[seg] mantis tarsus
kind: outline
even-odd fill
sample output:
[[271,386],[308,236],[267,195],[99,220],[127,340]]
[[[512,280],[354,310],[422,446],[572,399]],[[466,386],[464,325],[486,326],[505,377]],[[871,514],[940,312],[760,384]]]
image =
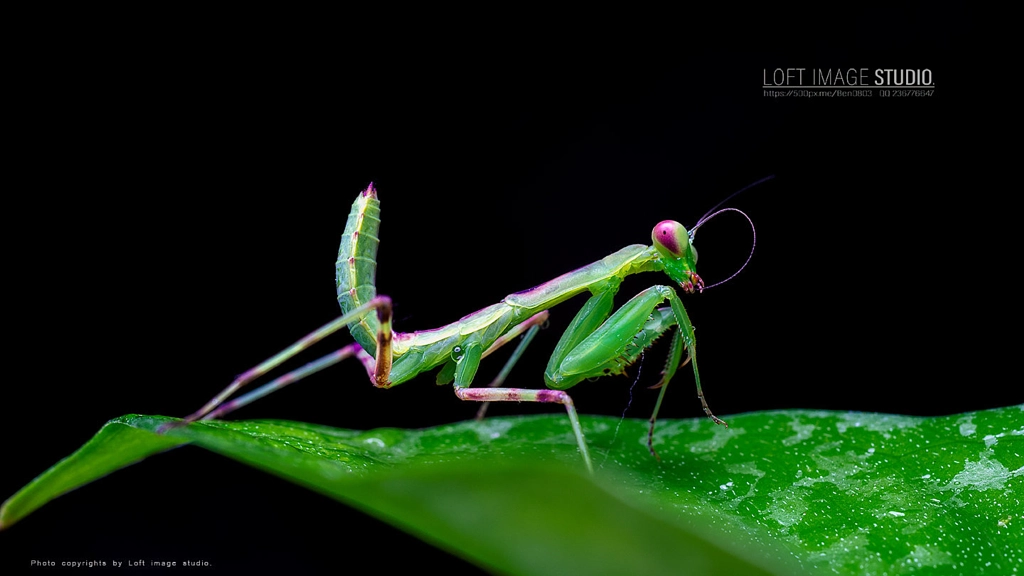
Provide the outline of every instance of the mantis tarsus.
[[[458,398],[477,402],[514,401],[557,403],[565,405],[579,448],[589,472],[594,470],[574,404],[565,390],[587,379],[623,373],[658,338],[675,326],[666,365],[656,387],[661,389],[650,421],[648,449],[657,458],[653,445],[654,424],[668,385],[682,361],[684,349],[693,370],[698,396],[708,417],[718,424],[726,424],[711,413],[702,391],[695,353],[694,329],[673,286],[652,285],[612,313],[614,297],[624,277],[640,272],[661,271],[687,293],[704,290],[704,283],[695,270],[697,254],[691,242],[696,229],[713,216],[732,207],[704,216],[689,232],[679,223],[668,219],[657,224],[652,231],[653,246],[630,245],[598,261],[521,292],[508,295],[501,301],[437,329],[407,333],[393,332],[391,298],[376,293],[375,279],[380,207],[372,182],[354,201],[344,231],[336,264],[338,300],[344,314],[244,373],[200,409],[174,425],[220,417],[263,396],[353,355],[362,362],[374,386],[385,388],[400,384],[440,365],[437,384],[453,383]],[[547,317],[550,308],[585,291],[592,293],[557,343],[543,376],[549,389],[501,388],[501,383]],[[225,401],[237,390],[332,333],[348,326],[356,341],[233,400]],[[525,335],[499,375],[488,387],[470,388],[482,358],[521,335]]]

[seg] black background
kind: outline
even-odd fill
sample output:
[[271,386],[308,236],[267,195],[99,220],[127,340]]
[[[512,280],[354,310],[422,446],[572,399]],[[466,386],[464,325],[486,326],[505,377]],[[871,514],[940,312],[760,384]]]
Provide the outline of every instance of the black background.
[[[689,225],[729,194],[769,174],[776,178],[729,201],[749,214],[757,228],[757,247],[749,266],[731,282],[683,300],[697,329],[702,377],[710,406],[720,417],[757,409],[812,408],[936,415],[1024,402],[1012,360],[1014,308],[1001,297],[1015,263],[1007,201],[1017,195],[996,141],[1010,120],[998,88],[985,89],[971,14],[910,10],[885,16],[845,15],[843,32],[774,34],[757,43],[736,33],[697,48],[685,41],[698,25],[658,26],[656,14],[600,27],[531,27],[500,35],[486,27],[412,32],[382,25],[310,31],[300,22],[236,16],[215,24],[121,30],[38,46],[19,86],[12,191],[22,202],[7,206],[8,366],[0,495],[5,498],[91,437],[106,420],[127,413],[183,415],[197,408],[238,374],[338,314],[332,270],[345,217],[356,194],[373,180],[383,203],[378,289],[394,298],[397,330],[433,328],[631,244],[647,242],[654,223],[671,218]],[[0,536],[3,567],[25,569],[29,560],[204,559],[223,572],[285,569],[299,573],[338,572],[352,553],[387,571],[408,561],[475,569],[356,511],[270,476],[195,448],[183,448],[128,468],[47,505]],[[353,428],[430,426],[471,418],[477,409],[425,377],[391,390],[374,390],[357,364],[339,366],[240,411],[232,417],[292,419]],[[937,85],[931,98],[767,98],[762,93],[763,70],[778,68],[930,68]],[[752,242],[748,223],[729,213],[699,230],[699,272],[711,284],[743,264]],[[513,385],[539,388],[549,351],[583,299],[561,305],[513,374]],[[571,391],[581,414],[619,415],[626,408],[631,378],[584,383]],[[669,392],[661,417],[688,418],[702,415],[686,370]],[[649,354],[628,416],[647,418],[663,347]],[[623,283],[620,301],[665,278],[642,274]],[[493,415],[558,412],[549,406],[492,406]],[[491,360],[480,371],[483,382],[498,371],[502,360]],[[350,340],[343,334],[316,349],[323,353]]]

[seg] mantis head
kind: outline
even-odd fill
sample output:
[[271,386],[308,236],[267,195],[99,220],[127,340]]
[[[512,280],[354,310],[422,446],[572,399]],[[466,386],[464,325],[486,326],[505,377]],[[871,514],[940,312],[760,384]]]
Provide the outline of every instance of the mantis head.
[[[657,224],[652,232],[652,239],[666,273],[687,293],[692,293],[695,289],[700,292],[704,290],[727,282],[740,273],[750,261],[756,244],[756,230],[750,217],[742,211],[732,207],[717,209],[723,204],[732,198],[750,188],[773,178],[773,175],[761,179],[732,194],[705,213],[689,231],[677,221],[665,220]],[[737,212],[745,218],[750,225],[753,236],[751,250],[745,262],[739,269],[726,279],[706,286],[700,276],[696,274],[695,268],[697,253],[692,243],[696,231],[704,224],[716,216],[725,212]]]
[[686,292],[703,291],[704,283],[695,270],[697,258],[697,253],[691,242],[691,235],[681,223],[671,220],[664,220],[656,225],[651,233],[654,246],[660,255],[665,272]]

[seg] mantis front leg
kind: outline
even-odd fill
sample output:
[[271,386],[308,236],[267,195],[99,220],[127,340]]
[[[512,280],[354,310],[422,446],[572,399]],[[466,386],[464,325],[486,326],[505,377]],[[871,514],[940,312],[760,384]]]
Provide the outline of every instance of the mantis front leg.
[[[681,362],[683,350],[688,348],[699,397],[706,414],[718,424],[726,424],[711,413],[702,393],[696,361],[694,331],[684,307],[673,289],[667,286],[654,286],[641,292],[609,317],[614,293],[618,286],[614,284],[598,291],[589,299],[563,335],[550,360],[545,375],[548,386],[557,389],[566,389],[588,378],[623,373],[625,367],[636,361],[641,353],[666,331],[675,326],[669,357],[661,381],[655,386],[661,388],[655,408],[650,420],[648,447],[652,455],[658,457],[653,447],[653,431],[659,409],[668,385]],[[666,299],[670,306],[666,308],[657,308]]]

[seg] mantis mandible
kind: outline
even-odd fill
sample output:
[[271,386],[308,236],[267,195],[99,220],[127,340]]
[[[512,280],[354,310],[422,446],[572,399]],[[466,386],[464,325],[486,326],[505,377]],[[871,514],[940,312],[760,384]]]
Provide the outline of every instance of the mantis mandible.
[[[702,391],[696,359],[694,329],[681,300],[672,286],[655,285],[639,293],[613,313],[613,299],[623,279],[633,273],[661,271],[685,292],[703,291],[705,284],[695,270],[697,254],[691,240],[697,228],[722,211],[744,212],[729,207],[704,216],[689,232],[679,223],[668,219],[657,224],[652,231],[653,246],[632,244],[602,259],[530,289],[508,295],[501,301],[437,329],[404,333],[392,331],[392,299],[376,293],[375,278],[381,205],[372,182],[354,201],[343,234],[336,265],[337,295],[343,314],[243,374],[196,412],[166,427],[184,425],[197,420],[217,418],[304,377],[353,356],[360,360],[374,386],[386,388],[405,382],[440,365],[437,384],[453,383],[456,396],[462,400],[484,402],[505,401],[555,403],[565,406],[581,455],[589,472],[594,469],[573,401],[565,390],[585,380],[623,373],[654,341],[674,327],[668,359],[657,386],[660,390],[650,422],[647,449],[657,458],[653,445],[654,425],[668,385],[681,364],[691,363],[699,399],[706,415],[717,424],[727,425],[710,411]],[[560,338],[544,372],[547,389],[503,388],[504,379],[546,319],[550,308],[588,290],[591,295]],[[242,387],[342,327],[348,327],[356,341],[233,400],[226,400]],[[487,387],[470,388],[482,359],[519,336],[524,336],[498,377]]]

